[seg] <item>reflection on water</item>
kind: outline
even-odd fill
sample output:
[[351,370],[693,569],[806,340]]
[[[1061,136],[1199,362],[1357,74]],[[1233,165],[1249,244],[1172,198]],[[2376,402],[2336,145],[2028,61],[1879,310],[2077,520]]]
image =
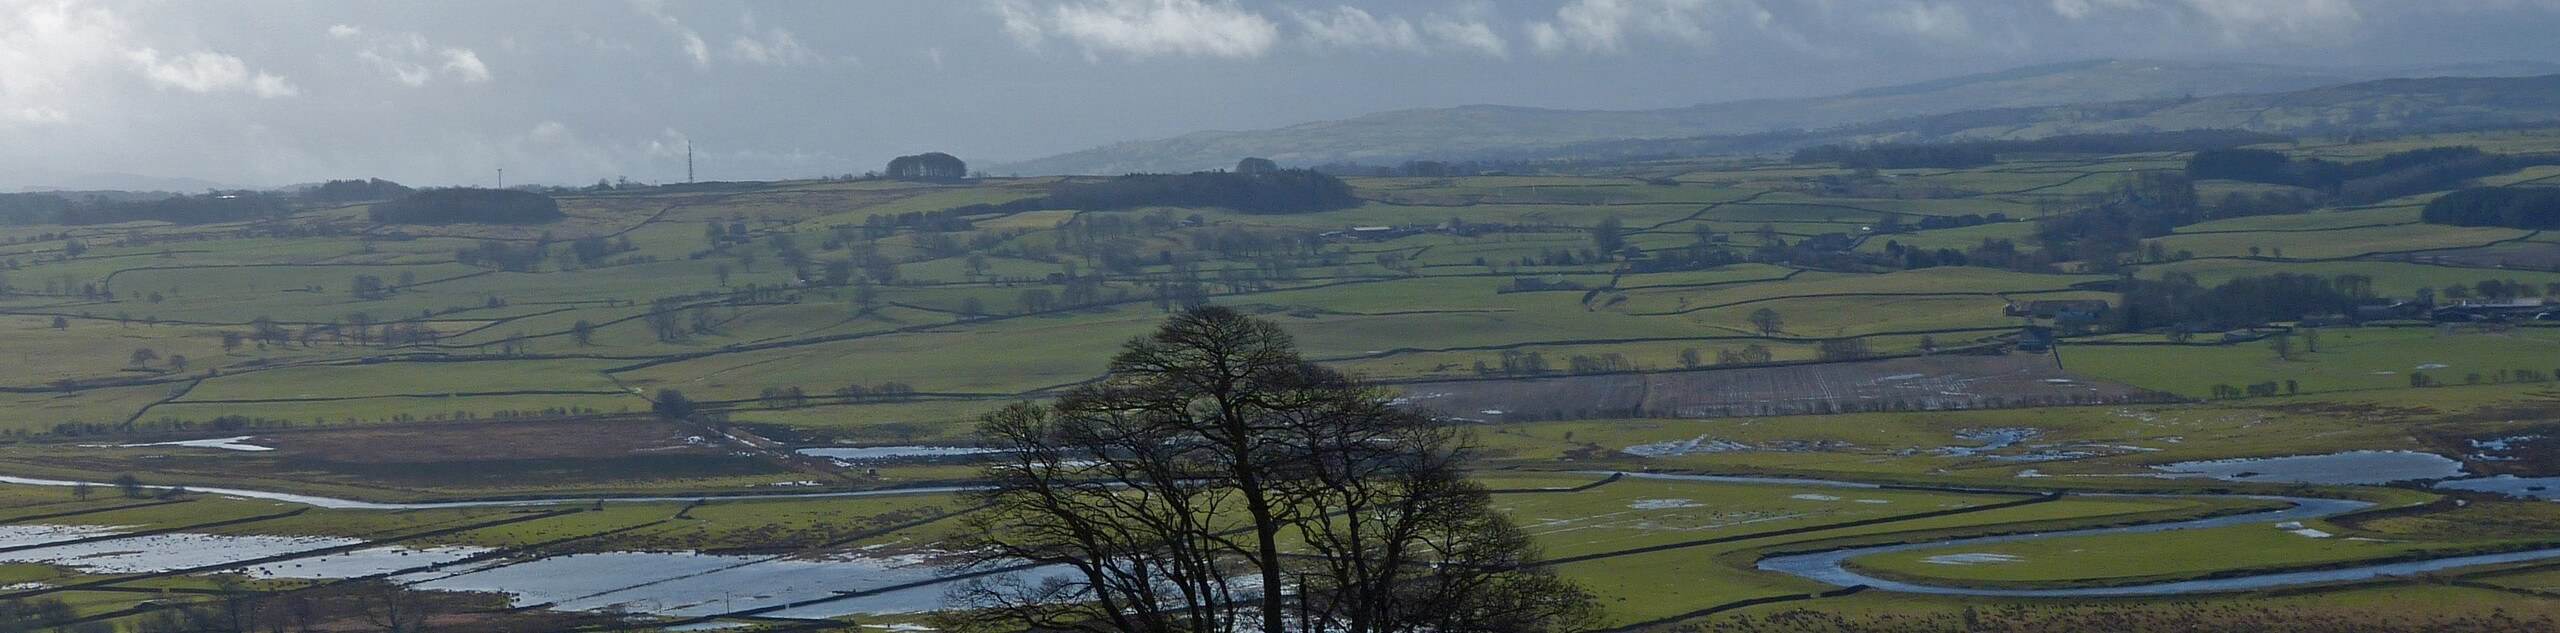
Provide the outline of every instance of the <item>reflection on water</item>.
[[2560,477],[2518,477],[2511,475],[2498,475],[2491,477],[2437,482],[2434,487],[2444,489],[2496,493],[2514,497],[2554,500],[2560,500]]
[[2296,483],[2337,485],[2378,484],[2400,481],[2444,479],[2464,475],[2463,465],[2456,460],[2429,453],[2402,451],[2352,451],[2333,454],[2185,462],[2153,467],[2168,473],[2193,474],[2231,481]]
[[950,446],[879,446],[875,447],[833,447],[800,449],[794,452],[805,455],[848,462],[911,460],[960,457],[998,453],[1000,449]]
[[[827,556],[803,558],[685,553],[613,552],[567,555],[533,559],[501,558],[455,565],[492,550],[464,546],[413,547],[383,546],[262,564],[228,571],[261,578],[330,579],[361,577],[435,566],[450,566],[394,578],[419,589],[509,594],[516,605],[549,604],[563,610],[616,611],[674,616],[708,616],[763,608],[791,606],[775,615],[818,618],[858,614],[911,613],[939,609],[951,582],[934,582],[948,571],[923,556]],[[0,553],[0,562],[52,564],[89,574],[136,574],[198,568],[362,544],[351,538],[177,533],[141,536]],[[0,526],[0,542],[30,545],[112,534],[112,529],[81,526]],[[851,597],[841,595],[907,585],[915,587]]]

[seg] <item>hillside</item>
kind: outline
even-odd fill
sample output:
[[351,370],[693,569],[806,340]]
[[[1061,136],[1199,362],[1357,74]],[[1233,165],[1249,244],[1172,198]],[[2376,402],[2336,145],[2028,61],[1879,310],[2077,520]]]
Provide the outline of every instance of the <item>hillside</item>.
[[[1640,111],[1563,110],[1487,105],[1399,111],[1264,130],[1199,132],[1168,139],[1126,143],[994,167],[999,174],[1109,174],[1148,171],[1185,171],[1226,166],[1240,156],[1266,156],[1287,164],[1311,165],[1332,162],[1392,163],[1415,158],[1450,159],[1521,155],[1526,150],[1608,141],[1671,139],[1739,135],[1786,130],[1818,130],[1981,111],[2018,111],[2021,116],[2060,106],[2057,116],[2087,116],[2071,105],[2185,101],[2188,97],[2235,98],[2242,109],[2255,102],[2240,95],[2282,94],[2391,76],[2388,72],[2141,60],[2100,60],[2038,66],[1863,90],[1833,97],[1755,100]],[[2550,72],[2539,64],[2481,64],[2391,71],[2451,75]],[[2229,128],[2234,118],[2182,111],[2161,113],[2171,117],[2210,120]],[[2101,121],[2125,118],[2115,108],[2098,113]],[[2213,127],[2167,121],[2171,127]],[[2162,109],[2151,105],[2138,111],[2146,115]],[[2408,110],[2377,105],[2377,112]]]
[[[2451,187],[2556,188],[2560,166],[2533,165],[2444,180],[2368,205],[2279,181],[2179,177],[2187,158],[2140,151],[1998,156],[1973,166],[1909,168],[1676,159],[1507,175],[1317,178],[1290,172],[1125,178],[725,182],[537,194],[435,188],[392,201],[300,205],[278,194],[192,197],[106,224],[0,226],[0,352],[26,360],[0,376],[0,476],[62,486],[0,485],[21,596],[73,595],[110,620],[176,601],[303,599],[340,612],[402,586],[359,579],[412,568],[437,608],[501,626],[438,631],[637,630],[663,622],[927,618],[972,579],[934,561],[965,546],[990,506],[957,490],[1010,463],[979,416],[1099,383],[1125,345],[1194,303],[1229,307],[1280,330],[1306,361],[1377,382],[1404,405],[1443,413],[1481,443],[1479,481],[1555,570],[1601,600],[1595,626],[1630,631],[1738,602],[1808,594],[1826,581],[1755,562],[1817,549],[1909,584],[2111,590],[2199,577],[2234,588],[2230,596],[2108,595],[2102,604],[2221,629],[2351,610],[2418,589],[2465,592],[2390,614],[2424,624],[2390,629],[2334,620],[2292,631],[2503,632],[2554,626],[2437,626],[2432,618],[2494,610],[2560,617],[2560,605],[2478,586],[2552,586],[2478,556],[2550,556],[2560,516],[2548,500],[2425,489],[2403,480],[2474,474],[2440,486],[2545,497],[2560,465],[2560,402],[2550,397],[2560,331],[2514,298],[2560,296],[2560,245],[2547,230],[2426,223],[2430,194]],[[2280,164],[2451,165],[2469,152],[2406,153],[2453,145],[2518,156],[2560,154],[2560,128],[2278,146]],[[1807,620],[1879,613],[1914,599],[1882,588],[1788,603]],[[2401,504],[2386,521],[2324,521],[2258,495],[2301,495],[2307,480],[2338,513],[2368,498]],[[2280,569],[2352,574],[2430,564],[2429,580],[2303,591]],[[1992,595],[1961,598],[1982,620],[2087,608]],[[250,560],[298,575],[264,581],[297,593],[226,594]],[[505,197],[565,216],[542,224],[483,224],[525,218]],[[2028,624],[1997,630],[2087,632],[2127,628]],[[2427,313],[2418,300],[2501,302]],[[2281,599],[2301,613],[2224,608]],[[1914,631],[1909,618],[1839,631]],[[1674,471],[1789,477],[1675,479]],[[2354,308],[2362,324],[2303,318]],[[2005,564],[1933,564],[1970,553]],[[1828,549],[1909,540],[1894,551]],[[397,187],[365,180],[355,200]],[[1921,630],[1967,630],[1954,615]],[[2032,533],[1992,544],[1963,535]],[[2145,532],[2074,530],[2141,523]]]
[[1967,111],[1859,124],[1819,130],[1675,138],[1632,138],[1557,145],[1488,149],[1467,157],[1512,160],[1613,160],[1674,156],[1783,152],[1819,144],[2033,139],[2072,134],[2107,134],[2216,129],[2303,135],[2393,134],[2541,126],[2560,119],[2560,74],[2537,77],[2389,79],[2288,92],[2180,99],[2161,99]]
[[1488,105],[1397,111],[1267,130],[1198,132],[1169,139],[1132,142],[994,167],[998,173],[1044,174],[1190,170],[1224,166],[1245,155],[1267,156],[1288,164],[1315,164],[1338,161],[1389,162],[1418,157],[1456,157],[1492,150],[1616,139],[1673,138],[1829,127],[1865,122],[1971,110],[2294,90],[2371,78],[2343,71],[2262,65],[2120,60],[2098,60],[2037,66],[1864,90],[1831,97],[1753,100],[1639,111],[1564,110]]

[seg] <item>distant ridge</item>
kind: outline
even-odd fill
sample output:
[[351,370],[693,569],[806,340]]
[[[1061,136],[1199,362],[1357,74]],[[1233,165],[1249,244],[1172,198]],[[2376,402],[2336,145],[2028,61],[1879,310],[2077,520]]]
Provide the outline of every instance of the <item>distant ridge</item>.
[[2380,70],[2321,69],[2252,64],[2105,59],[2041,65],[1861,90],[1833,97],[1739,101],[1655,110],[1620,111],[1566,110],[1487,105],[1395,111],[1265,130],[1196,132],[1168,139],[1130,142],[993,167],[992,172],[1014,174],[1104,174],[1187,171],[1227,166],[1242,156],[1263,156],[1296,166],[1348,161],[1383,165],[1417,158],[1460,159],[1521,154],[1522,150],[1614,141],[1676,139],[1795,130],[1820,130],[1973,111],[2030,109],[2080,104],[2123,103],[2290,92],[2398,76],[2509,75],[2560,72],[2560,67],[2534,62],[2496,62]]

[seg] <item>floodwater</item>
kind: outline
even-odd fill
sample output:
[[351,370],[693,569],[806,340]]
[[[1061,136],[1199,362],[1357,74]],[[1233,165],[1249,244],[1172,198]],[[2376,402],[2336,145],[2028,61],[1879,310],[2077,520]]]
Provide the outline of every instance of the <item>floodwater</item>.
[[1963,447],[1942,447],[1939,452],[1951,456],[1963,457],[1989,453],[2011,447],[2041,435],[2040,430],[2029,428],[1993,428],[1965,430],[1955,434],[1958,439],[1979,443],[1979,446]]
[[[375,510],[401,510],[568,505],[599,503],[680,503],[701,500],[746,499],[797,499],[939,494],[967,491],[971,488],[954,486],[901,488],[858,491],[801,493],[756,493],[710,496],[624,497],[580,497],[431,502],[375,502],[280,492],[211,487],[188,487],[188,491],[219,496],[280,501],[330,509]],[[67,487],[80,485],[107,486],[111,484],[0,476],[0,484],[10,484]],[[143,486],[148,489],[165,490],[168,486]]]
[[846,462],[865,462],[933,459],[982,455],[1003,452],[999,449],[952,446],[880,446],[876,447],[841,447],[807,448],[794,451],[800,454]]
[[[1913,544],[1874,546],[1766,558],[1756,567],[1838,586],[1865,585],[1878,590],[1927,594],[2033,598],[2176,595],[2257,590],[2304,585],[2367,580],[2419,574],[2465,567],[2560,558],[2560,548],[2418,560],[2347,568],[2261,574],[2220,578],[2102,587],[2039,589],[1989,589],[1922,584],[1871,577],[1849,569],[1842,563],[1857,557],[1920,549],[1960,547],[2079,536],[2150,533],[2244,525],[2295,522],[2343,514],[2371,506],[2368,502],[2300,497],[2249,496],[2244,498],[2283,501],[2294,505],[2285,509],[2157,524],[1982,537]],[[2176,495],[2116,495],[2170,497]]]
[[123,529],[107,526],[73,525],[41,525],[14,524],[0,526],[0,548],[17,548],[121,533]]
[[[394,577],[396,581],[419,589],[499,593],[510,596],[516,605],[549,604],[564,610],[632,612],[681,617],[717,615],[762,608],[797,605],[781,613],[794,617],[832,617],[857,614],[913,613],[943,608],[945,594],[957,580],[936,582],[949,571],[925,557],[836,555],[805,558],[688,553],[608,552],[525,559],[503,558],[466,562],[491,550],[464,546],[411,547],[381,546],[228,569],[251,577],[325,580],[369,576],[433,566],[444,568]],[[172,533],[0,552],[0,562],[51,564],[90,574],[139,574],[205,567],[362,544],[352,538]],[[0,530],[0,542],[33,545],[114,534],[108,527],[26,525]],[[867,595],[843,595],[910,585],[915,586]],[[1028,570],[1015,575],[1039,575],[1047,570]]]
[[[434,566],[439,569],[400,576],[396,580],[422,589],[495,592],[510,595],[518,605],[551,604],[570,610],[614,610],[675,616],[709,616],[772,608],[760,615],[815,618],[928,611],[943,608],[948,591],[962,581],[924,557],[841,554],[813,557],[747,556],[692,553],[607,552],[526,559],[468,560],[488,552],[482,548],[382,546],[258,565],[237,571],[259,577],[320,579],[354,577]],[[2393,563],[2351,568],[2109,587],[2054,589],[1977,589],[1886,580],[1852,572],[1842,563],[1860,556],[1925,548],[1958,547],[2086,535],[2143,533],[2312,520],[2369,507],[2367,502],[2300,497],[2248,496],[2292,504],[2286,509],[2147,525],[1983,537],[1769,557],[1758,568],[1840,586],[1859,585],[1899,592],[2016,597],[2073,597],[2160,595],[2251,590],[2407,575],[2468,566],[2560,558],[2560,548]],[[91,573],[139,573],[201,567],[350,546],[361,542],[346,538],[189,534],[159,534],[81,543],[67,542],[117,533],[115,526],[0,526],[0,547],[29,547],[0,554],[0,561],[56,564]],[[336,507],[395,509],[596,502],[593,498],[447,504],[379,504],[254,491],[210,491],[217,494],[280,500],[322,499]],[[1817,479],[1629,473],[1634,478],[1745,484],[1814,486],[1837,489],[1877,489],[1875,484]],[[791,497],[948,492],[918,489],[875,492],[769,495]],[[1058,572],[1035,568],[1010,574],[1032,578]],[[0,477],[0,483],[25,483],[29,480]]]
[[2379,484],[2401,481],[2446,479],[2465,475],[2461,462],[2435,454],[2409,451],[2351,451],[2332,454],[2185,462],[2162,465],[2153,468],[2169,473],[2199,475],[2230,481],[2299,483],[2334,485]]
[[153,447],[178,447],[205,448],[249,452],[264,452],[276,450],[274,448],[246,443],[255,436],[234,436],[236,437],[216,438],[137,444],[124,444],[116,446],[126,448]]
[[1702,435],[1686,440],[1674,440],[1637,445],[1624,448],[1622,452],[1634,456],[1655,458],[1699,454],[1734,452],[1752,450],[1753,446],[1731,441],[1712,438],[1706,435]]
[[[1911,550],[1970,546],[2088,535],[2152,533],[2243,525],[2296,522],[2338,515],[2371,506],[2369,502],[2335,499],[2270,496],[2223,496],[2291,503],[2284,509],[2156,524],[1981,537],[1901,545],[1885,545],[1772,557],[1761,560],[1756,567],[1837,586],[1866,585],[1874,589],[1912,593],[2009,597],[2085,597],[2167,595],[2243,591],[2392,577],[2474,566],[2560,558],[2560,548],[2465,556],[2313,571],[2273,573],[2200,580],[2107,587],[2052,589],[1983,589],[1904,582],[1872,577],[1848,569],[1843,563],[1855,557]],[[1851,488],[1876,488],[1871,484],[1813,479],[1626,473],[1635,478]],[[2097,496],[2194,498],[2181,495],[2082,495]]]
[[[241,561],[362,543],[356,539],[322,537],[248,536],[173,533],[140,536],[36,548],[0,553],[0,562],[53,564],[92,574],[136,574],[191,568],[233,561]],[[42,542],[73,540],[65,538]]]
[[[674,616],[705,616],[787,605],[803,605],[786,611],[792,617],[831,617],[856,614],[911,613],[940,609],[950,582],[933,582],[949,571],[923,558],[836,556],[803,559],[678,553],[610,552],[561,556],[465,569],[410,580],[421,589],[498,592],[515,595],[519,604],[553,603],[558,609],[596,611],[611,609]],[[916,589],[848,597],[843,594],[921,583]]]
[[2499,475],[2491,477],[2443,481],[2434,484],[2435,488],[2453,490],[2496,493],[2514,497],[2553,500],[2560,500],[2560,477],[2519,477],[2511,475]]

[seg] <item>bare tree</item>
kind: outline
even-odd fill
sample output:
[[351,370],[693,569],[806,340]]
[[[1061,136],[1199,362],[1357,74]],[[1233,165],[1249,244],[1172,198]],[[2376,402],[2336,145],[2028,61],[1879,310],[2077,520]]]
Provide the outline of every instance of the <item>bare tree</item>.
[[1535,549],[1458,470],[1468,454],[1466,437],[1440,419],[1390,407],[1384,393],[1302,359],[1279,327],[1224,308],[1202,307],[1181,312],[1150,337],[1133,340],[1112,362],[1109,380],[1072,391],[1048,409],[1020,404],[984,418],[980,433],[1009,457],[987,468],[981,497],[992,509],[972,517],[972,565],[981,568],[1031,564],[1067,572],[1036,581],[1012,574],[972,583],[954,595],[971,624],[995,627],[1142,633],[1279,633],[1292,623],[1362,633],[1555,630],[1576,625],[1591,612],[1589,596],[1534,565]]

